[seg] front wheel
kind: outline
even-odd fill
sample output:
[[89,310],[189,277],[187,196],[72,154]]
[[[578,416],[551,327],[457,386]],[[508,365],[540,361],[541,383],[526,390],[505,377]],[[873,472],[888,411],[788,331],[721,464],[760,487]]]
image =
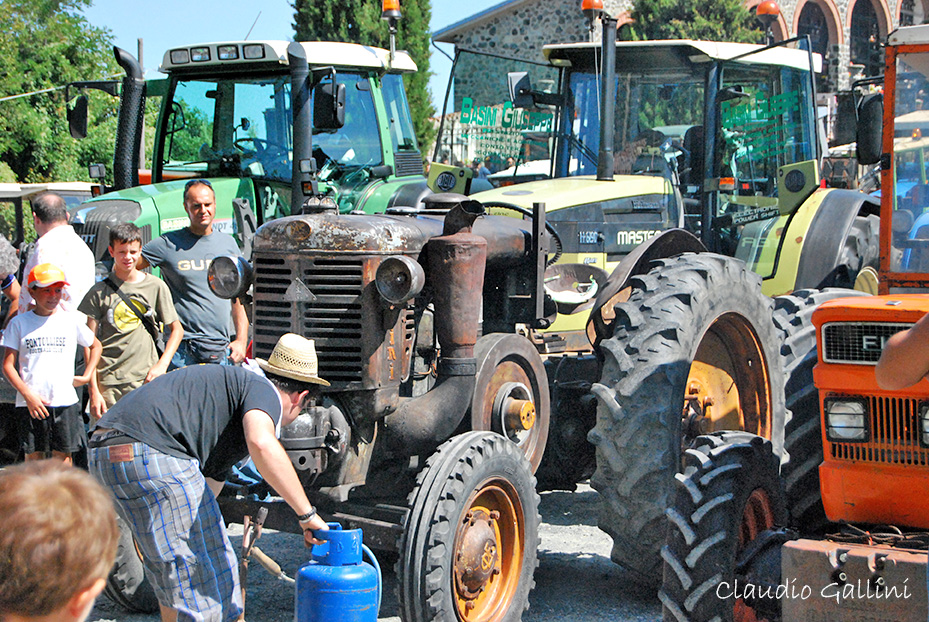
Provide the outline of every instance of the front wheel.
[[528,596],[533,586],[539,540],[539,498],[528,461],[517,445],[497,434],[486,432],[468,432],[448,440],[429,458],[410,496],[410,513],[401,543],[397,568],[400,615],[404,622],[450,621],[475,622],[517,622],[528,607]]
[[710,620],[725,622],[755,622],[779,619],[779,603],[773,599],[752,599],[744,594],[760,594],[762,590],[750,590],[745,586],[776,585],[780,582],[779,550],[785,538],[775,530],[786,522],[786,502],[778,472],[779,462],[769,441],[746,433],[711,434],[698,439],[694,447],[686,452],[684,472],[678,476],[674,502],[667,512],[667,542],[661,553],[664,561],[663,582],[659,597],[662,602],[665,622],[704,622]]

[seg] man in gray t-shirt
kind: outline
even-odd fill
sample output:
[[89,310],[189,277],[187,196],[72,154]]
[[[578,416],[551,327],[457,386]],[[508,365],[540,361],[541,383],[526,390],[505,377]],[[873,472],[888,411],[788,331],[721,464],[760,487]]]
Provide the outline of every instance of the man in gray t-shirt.
[[[186,183],[183,197],[185,209],[190,221],[187,228],[166,233],[142,247],[142,268],[148,265],[159,267],[163,278],[171,290],[179,319],[184,330],[184,337],[172,361],[172,368],[201,363],[238,364],[244,360],[248,334],[248,322],[244,307],[238,300],[229,301],[216,297],[208,287],[207,273],[211,260],[220,255],[239,255],[240,251],[234,239],[228,234],[213,231],[213,221],[215,217],[215,196],[209,181],[201,178]],[[233,338],[230,322],[234,328]]]

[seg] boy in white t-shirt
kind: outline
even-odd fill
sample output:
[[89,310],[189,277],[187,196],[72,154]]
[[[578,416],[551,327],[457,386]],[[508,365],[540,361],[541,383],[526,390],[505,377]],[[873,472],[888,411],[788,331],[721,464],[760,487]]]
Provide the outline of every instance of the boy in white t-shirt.
[[[87,326],[85,317],[79,313],[57,309],[66,283],[63,270],[46,262],[30,270],[26,284],[35,303],[34,308],[13,318],[3,333],[0,343],[5,349],[3,360],[3,372],[17,392],[15,415],[21,443],[28,460],[43,459],[49,451],[54,459],[71,464],[71,454],[79,449],[84,431],[79,399],[74,387],[86,384],[95,370],[103,347]],[[75,376],[75,351],[79,345],[85,347],[86,366],[84,376]]]

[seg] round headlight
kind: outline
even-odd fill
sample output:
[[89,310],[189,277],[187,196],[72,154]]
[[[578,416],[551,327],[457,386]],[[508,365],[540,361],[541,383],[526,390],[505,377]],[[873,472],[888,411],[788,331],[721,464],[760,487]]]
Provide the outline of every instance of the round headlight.
[[212,261],[208,269],[208,281],[211,291],[220,298],[229,299],[240,297],[247,291],[251,284],[253,276],[253,270],[251,266],[243,257],[219,256]]
[[423,269],[418,262],[408,257],[400,255],[387,258],[378,266],[375,277],[375,284],[380,295],[391,304],[401,304],[415,297],[422,290],[425,280],[425,275]]

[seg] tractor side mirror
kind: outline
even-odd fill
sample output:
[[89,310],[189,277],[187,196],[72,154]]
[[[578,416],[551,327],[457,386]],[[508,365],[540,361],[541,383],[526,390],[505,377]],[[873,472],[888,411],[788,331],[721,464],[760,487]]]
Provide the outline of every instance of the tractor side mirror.
[[856,138],[857,142],[856,153],[859,164],[866,165],[874,164],[880,161],[882,150],[883,101],[882,94],[874,93],[863,98],[858,106],[857,115]]
[[531,108],[535,106],[530,78],[527,72],[509,72],[507,75],[507,81],[509,96],[515,108]]
[[328,130],[335,130],[344,126],[345,118],[346,89],[345,84],[332,81],[317,85],[314,90],[314,113],[313,124],[315,129]]
[[85,138],[87,134],[88,116],[88,99],[85,94],[81,94],[75,100],[73,106],[67,106],[66,114],[69,128],[70,135],[76,139],[81,139]]

